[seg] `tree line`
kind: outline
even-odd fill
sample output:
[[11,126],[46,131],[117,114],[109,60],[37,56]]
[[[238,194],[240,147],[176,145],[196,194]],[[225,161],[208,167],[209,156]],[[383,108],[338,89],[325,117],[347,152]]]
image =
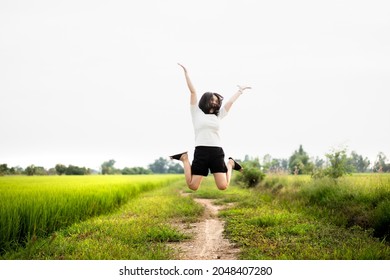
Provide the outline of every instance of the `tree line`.
[[331,166],[336,165],[343,168],[346,173],[358,173],[381,172],[390,172],[390,163],[387,162],[388,160],[384,153],[380,152],[377,156],[375,162],[372,164],[368,158],[361,155],[354,151],[348,154],[347,149],[334,150],[326,155],[324,159],[318,157],[314,158],[310,157],[308,153],[304,150],[301,144],[298,149],[294,151],[292,155],[288,158],[282,159],[277,159],[268,154],[264,156],[262,162],[257,158],[254,159],[246,155],[244,161],[259,161],[259,168],[266,173],[273,173],[282,172],[299,175],[300,174],[316,174],[317,172],[326,170]]
[[148,165],[148,168],[140,167],[126,167],[121,169],[115,167],[116,160],[112,159],[102,163],[99,171],[84,167],[81,167],[73,165],[56,164],[54,168],[46,169],[41,166],[29,165],[24,170],[21,166],[10,167],[6,164],[0,164],[0,176],[5,175],[25,175],[29,176],[38,175],[86,175],[96,174],[109,175],[120,174],[124,175],[147,174],[180,174],[184,172],[182,166],[178,163],[174,163],[161,157]]
[[74,165],[70,165],[66,166],[62,164],[58,164],[54,167],[49,169],[45,169],[45,168],[41,166],[29,165],[24,169],[18,166],[14,167],[10,167],[6,164],[0,164],[0,175],[26,175],[30,176],[37,175],[65,175],[63,174],[70,175],[87,175],[95,173],[95,171],[89,168],[76,166]]
[[346,174],[354,173],[377,172],[390,172],[390,163],[386,163],[387,158],[383,153],[379,153],[373,166],[370,168],[371,162],[367,159],[353,151],[348,156],[346,149],[336,150],[326,154],[326,160],[317,158],[312,159],[303,148],[301,144],[299,148],[292,154],[289,159],[274,159],[268,154],[264,156],[261,164],[259,158],[251,158],[247,155],[241,164],[244,167],[243,172],[239,173],[235,178],[238,183],[242,184],[246,187],[254,187],[258,185],[268,173],[280,173],[297,175],[302,174],[307,174],[316,179],[327,177],[334,179],[339,178]]
[[116,174],[130,175],[137,174],[180,174],[184,172],[183,167],[178,163],[174,163],[165,159],[161,156],[152,163],[148,165],[148,168],[140,167],[127,167],[120,169],[115,168],[115,160],[112,159],[103,163],[101,166],[101,174],[105,175]]
[[[282,172],[292,174],[307,174],[316,175],[329,172],[329,166],[338,166],[332,170],[336,169],[340,172],[349,173],[390,172],[390,164],[384,153],[380,152],[373,164],[367,158],[353,151],[348,155],[347,150],[345,149],[326,154],[326,159],[318,158],[311,158],[301,144],[289,158],[280,159],[274,158],[270,155],[266,154],[261,161],[258,157],[252,158],[247,154],[242,162],[256,162],[256,167],[265,173],[275,173]],[[58,163],[55,167],[48,169],[40,166],[30,165],[24,169],[18,166],[9,168],[7,164],[0,164],[0,175],[81,175],[100,174],[107,175],[120,174],[124,175],[145,174],[181,174],[184,172],[183,168],[179,163],[170,161],[162,157],[157,159],[146,168],[142,167],[126,167],[121,169],[115,167],[116,160],[111,159],[102,163],[99,171],[88,168],[71,165],[66,166]]]

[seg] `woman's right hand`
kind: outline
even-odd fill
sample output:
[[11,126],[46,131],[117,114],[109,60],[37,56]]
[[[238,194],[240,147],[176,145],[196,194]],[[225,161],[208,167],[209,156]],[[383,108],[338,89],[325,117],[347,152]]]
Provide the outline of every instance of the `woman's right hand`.
[[182,64],[178,63],[178,65],[182,67],[185,73],[187,73],[187,70]]
[[189,90],[190,90],[191,96],[190,104],[193,105],[197,104],[197,98],[196,91],[191,81],[187,72],[187,70],[182,64],[178,63],[179,66],[183,68],[187,85]]

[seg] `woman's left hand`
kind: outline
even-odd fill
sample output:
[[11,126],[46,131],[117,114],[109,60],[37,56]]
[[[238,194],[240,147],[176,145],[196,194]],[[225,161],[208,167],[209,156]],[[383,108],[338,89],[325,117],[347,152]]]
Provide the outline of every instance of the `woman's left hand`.
[[242,92],[245,90],[250,89],[252,88],[250,86],[246,86],[238,85],[239,91]]

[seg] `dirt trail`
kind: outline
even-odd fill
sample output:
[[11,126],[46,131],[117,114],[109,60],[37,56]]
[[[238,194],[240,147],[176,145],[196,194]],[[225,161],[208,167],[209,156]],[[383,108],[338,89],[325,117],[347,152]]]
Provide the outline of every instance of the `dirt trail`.
[[213,200],[209,199],[193,199],[198,203],[204,206],[205,210],[204,213],[199,222],[191,224],[189,228],[185,228],[182,230],[194,237],[189,240],[185,241],[173,245],[175,249],[179,252],[179,259],[184,260],[211,260],[215,259],[232,260],[237,259],[237,254],[239,253],[239,249],[223,237],[224,222],[218,218],[218,213],[222,207],[213,204]]

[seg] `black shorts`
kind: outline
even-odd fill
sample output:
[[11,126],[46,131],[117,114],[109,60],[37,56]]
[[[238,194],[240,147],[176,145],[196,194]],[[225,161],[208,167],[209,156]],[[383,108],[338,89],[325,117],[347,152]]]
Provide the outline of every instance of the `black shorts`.
[[197,146],[194,153],[194,157],[191,168],[192,172],[192,175],[198,175],[207,176],[210,170],[211,173],[227,173],[227,167],[224,160],[225,155],[223,149],[220,147]]

